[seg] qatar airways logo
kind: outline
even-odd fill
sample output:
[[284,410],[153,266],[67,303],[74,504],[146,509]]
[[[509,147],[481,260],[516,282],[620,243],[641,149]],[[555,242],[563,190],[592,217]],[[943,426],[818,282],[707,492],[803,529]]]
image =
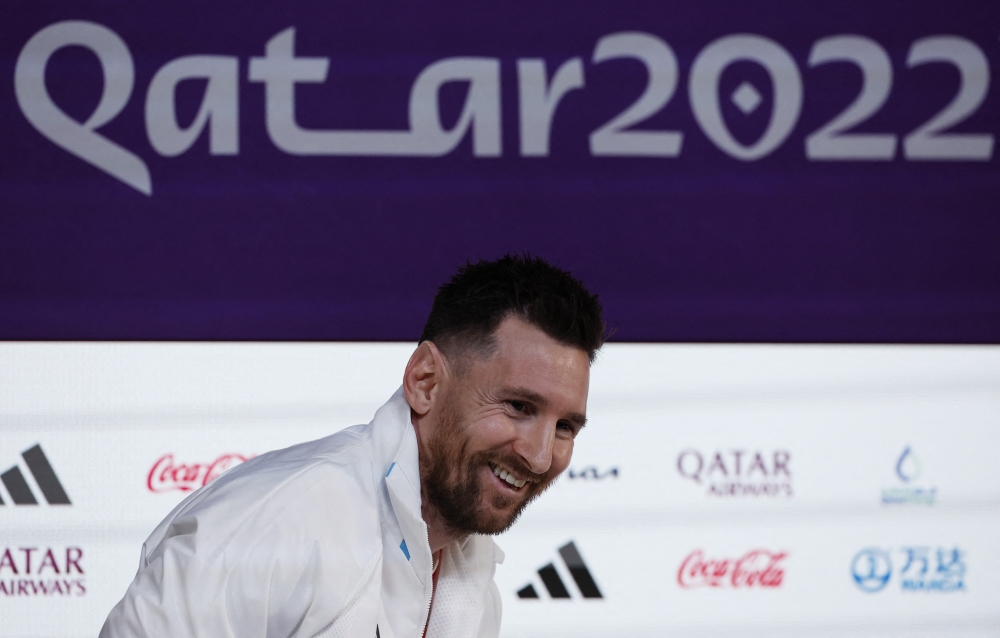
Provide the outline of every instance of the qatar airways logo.
[[783,562],[788,556],[788,552],[782,551],[775,552],[764,549],[754,549],[737,558],[708,558],[702,550],[698,549],[690,553],[681,564],[677,574],[677,582],[683,588],[688,589],[705,587],[720,588],[776,588],[782,586],[785,570]]
[[59,547],[20,546],[16,547],[5,547],[0,554],[0,595],[7,597],[57,597],[82,596],[86,594],[86,585],[84,571],[82,565],[83,549],[79,547]]
[[150,492],[163,492],[178,491],[187,492],[195,490],[207,484],[229,469],[250,459],[253,455],[248,456],[232,453],[222,454],[213,461],[205,463],[189,463],[177,462],[173,454],[169,453],[159,458],[153,465],[147,477],[147,486]]
[[793,496],[791,471],[789,467],[791,456],[789,451],[780,449],[767,452],[742,449],[718,450],[707,454],[695,449],[686,449],[679,454],[676,464],[678,473],[684,478],[700,486],[704,486],[706,495],[714,497],[744,497],[787,498]]

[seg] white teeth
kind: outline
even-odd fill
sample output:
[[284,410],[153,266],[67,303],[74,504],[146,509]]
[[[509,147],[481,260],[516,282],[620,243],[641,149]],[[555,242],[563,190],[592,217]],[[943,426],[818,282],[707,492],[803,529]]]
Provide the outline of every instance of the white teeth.
[[524,480],[516,479],[513,474],[496,466],[492,466],[492,470],[497,477],[511,485],[520,488],[527,482]]

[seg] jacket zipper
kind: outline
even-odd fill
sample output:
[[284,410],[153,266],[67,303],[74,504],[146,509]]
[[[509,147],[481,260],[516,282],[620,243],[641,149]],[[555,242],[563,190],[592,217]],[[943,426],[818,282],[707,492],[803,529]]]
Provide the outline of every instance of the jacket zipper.
[[419,625],[421,629],[420,637],[426,636],[426,631],[429,624],[429,615],[431,608],[434,593],[433,576],[433,554],[430,547],[429,540],[429,534],[425,526],[425,545],[431,558],[429,565],[428,580],[431,586],[431,595],[426,600],[425,610],[423,616],[423,622]]

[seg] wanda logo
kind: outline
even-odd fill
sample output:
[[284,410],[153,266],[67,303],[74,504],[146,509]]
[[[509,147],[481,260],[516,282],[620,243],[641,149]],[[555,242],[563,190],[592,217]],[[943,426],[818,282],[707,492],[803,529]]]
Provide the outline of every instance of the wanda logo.
[[239,454],[223,454],[210,463],[176,463],[172,452],[163,456],[154,463],[148,475],[147,482],[148,489],[153,492],[165,492],[177,490],[184,492],[195,490],[202,486],[207,484],[227,470],[250,459],[254,455],[246,456]]
[[788,556],[788,552],[773,552],[762,549],[753,549],[737,559],[706,559],[702,550],[695,550],[684,559],[677,574],[678,583],[685,588],[710,587],[739,588],[749,588],[753,587],[768,588],[779,587],[782,583],[784,572],[782,561]]

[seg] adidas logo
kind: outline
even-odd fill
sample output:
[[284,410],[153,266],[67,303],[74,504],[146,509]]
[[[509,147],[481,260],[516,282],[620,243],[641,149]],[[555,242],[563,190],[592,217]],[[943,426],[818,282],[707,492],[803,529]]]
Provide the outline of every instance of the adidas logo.
[[[47,502],[51,505],[71,505],[70,500],[47,458],[38,444],[22,453],[22,457],[35,483]],[[0,479],[13,503],[17,505],[38,505],[39,501],[29,485],[19,466],[16,464],[1,474]],[[0,496],[0,505],[5,505],[4,499]]]
[[[558,550],[561,557],[581,594],[585,598],[604,598],[574,543],[571,541]],[[554,564],[550,562],[536,571],[551,599],[567,599],[572,598]],[[538,599],[539,595],[533,584],[529,583],[517,592],[518,597],[524,599]]]

